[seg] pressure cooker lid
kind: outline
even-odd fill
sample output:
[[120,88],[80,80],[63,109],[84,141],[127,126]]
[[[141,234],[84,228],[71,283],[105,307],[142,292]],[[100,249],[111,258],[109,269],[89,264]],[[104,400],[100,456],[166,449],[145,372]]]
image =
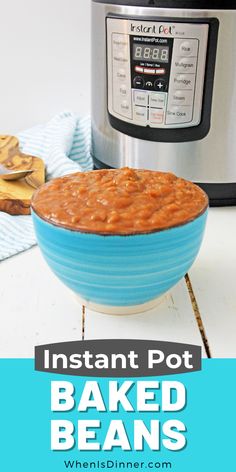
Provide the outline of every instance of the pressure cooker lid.
[[95,2],[99,3],[120,5],[135,6],[155,7],[164,8],[180,8],[184,9],[219,10],[235,10],[236,8],[235,0],[92,0]]

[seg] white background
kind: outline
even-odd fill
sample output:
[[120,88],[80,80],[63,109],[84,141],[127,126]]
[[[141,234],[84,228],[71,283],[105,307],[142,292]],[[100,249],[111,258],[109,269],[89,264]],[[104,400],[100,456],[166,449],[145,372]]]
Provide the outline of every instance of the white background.
[[1,16],[0,33],[1,66],[0,79],[0,134],[13,133],[45,121],[60,111],[69,110],[76,111],[83,115],[88,114],[90,110],[90,39],[91,35],[90,22],[90,0],[0,0],[0,12]]

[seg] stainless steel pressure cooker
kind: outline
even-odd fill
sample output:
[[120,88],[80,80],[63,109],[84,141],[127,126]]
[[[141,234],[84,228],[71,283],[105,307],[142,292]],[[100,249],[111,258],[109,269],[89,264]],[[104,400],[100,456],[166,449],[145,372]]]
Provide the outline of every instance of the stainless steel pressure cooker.
[[178,175],[200,184],[209,194],[212,205],[223,205],[236,204],[236,6],[230,0],[92,0],[92,154],[97,168],[126,166],[173,172]]

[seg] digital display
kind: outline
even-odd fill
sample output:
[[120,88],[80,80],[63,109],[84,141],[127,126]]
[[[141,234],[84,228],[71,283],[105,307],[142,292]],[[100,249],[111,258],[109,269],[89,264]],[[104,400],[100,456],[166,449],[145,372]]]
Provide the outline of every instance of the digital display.
[[156,62],[162,62],[167,63],[169,59],[169,47],[165,46],[161,46],[151,45],[148,46],[143,44],[140,45],[135,43],[133,46],[133,59],[136,60],[140,60]]

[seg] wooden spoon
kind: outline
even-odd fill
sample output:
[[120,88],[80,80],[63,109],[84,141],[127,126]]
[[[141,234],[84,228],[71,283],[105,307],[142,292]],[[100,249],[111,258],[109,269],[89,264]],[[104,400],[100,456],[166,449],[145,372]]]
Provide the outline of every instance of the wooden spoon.
[[12,181],[21,179],[34,172],[34,169],[24,170],[14,170],[8,169],[2,165],[0,163],[0,178],[4,180]]

